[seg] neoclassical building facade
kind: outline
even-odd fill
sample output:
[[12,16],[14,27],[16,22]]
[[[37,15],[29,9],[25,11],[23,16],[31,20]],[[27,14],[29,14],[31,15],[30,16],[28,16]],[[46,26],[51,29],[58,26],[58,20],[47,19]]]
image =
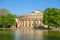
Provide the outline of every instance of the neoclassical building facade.
[[43,21],[42,23],[43,17],[43,13],[38,10],[36,10],[26,15],[24,15],[16,19],[17,25],[19,27],[28,27],[33,28],[35,26],[39,26],[43,25]]

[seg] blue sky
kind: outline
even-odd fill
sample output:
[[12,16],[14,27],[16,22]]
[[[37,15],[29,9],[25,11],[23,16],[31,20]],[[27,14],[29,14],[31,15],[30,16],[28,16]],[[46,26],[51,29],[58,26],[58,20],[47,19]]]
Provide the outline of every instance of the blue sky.
[[0,8],[4,8],[9,10],[10,12],[14,14],[19,15],[27,14],[33,11],[38,9],[39,10],[43,12],[45,10],[43,9],[50,8],[54,8],[52,7],[57,8],[59,8],[60,10],[60,0],[0,0]]

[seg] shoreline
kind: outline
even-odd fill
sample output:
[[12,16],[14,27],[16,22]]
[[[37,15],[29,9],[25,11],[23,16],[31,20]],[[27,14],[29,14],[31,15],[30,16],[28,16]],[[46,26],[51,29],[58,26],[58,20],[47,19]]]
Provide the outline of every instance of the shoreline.
[[[25,29],[29,29],[27,28],[0,28],[0,29],[4,29],[2,30],[7,29],[8,30],[9,29],[18,30],[19,29],[23,29],[21,30]],[[60,29],[55,28],[53,29],[54,28],[50,29],[50,30],[56,31],[60,31]],[[29,28],[30,31],[30,29],[39,30],[49,30],[49,29],[39,29]]]

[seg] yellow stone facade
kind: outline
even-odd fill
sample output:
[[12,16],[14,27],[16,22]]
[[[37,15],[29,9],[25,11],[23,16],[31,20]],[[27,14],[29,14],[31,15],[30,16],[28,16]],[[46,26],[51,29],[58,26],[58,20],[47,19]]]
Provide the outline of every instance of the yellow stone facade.
[[30,13],[26,15],[24,15],[19,18],[20,22],[20,26],[18,27],[28,27],[33,28],[34,26],[34,21],[37,27],[38,26],[43,25],[43,21],[42,23],[43,17],[43,13],[38,10],[34,10],[36,11]]

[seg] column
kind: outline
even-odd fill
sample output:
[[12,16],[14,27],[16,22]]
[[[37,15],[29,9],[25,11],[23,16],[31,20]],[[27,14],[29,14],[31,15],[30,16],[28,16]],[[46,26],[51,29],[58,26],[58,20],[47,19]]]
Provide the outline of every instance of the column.
[[36,21],[36,27],[38,23],[38,22],[36,19],[35,23]]
[[21,27],[23,27],[23,20],[21,20]]
[[20,27],[21,20],[18,19],[17,22],[17,27]]
[[26,28],[27,26],[27,18],[26,20]]
[[21,28],[22,26],[22,20],[20,26]]
[[24,27],[26,27],[26,20],[24,18]]
[[27,18],[27,27],[29,27],[29,20]]
[[39,25],[41,25],[41,21],[39,19]]
[[38,18],[37,23],[37,25],[40,26],[40,20]]
[[25,18],[25,27],[27,27],[27,20]]
[[23,25],[24,23],[23,19],[21,23],[23,28],[23,26],[25,25]]
[[34,21],[32,19],[32,28],[34,25]]
[[30,18],[30,27],[32,27],[32,20]]

